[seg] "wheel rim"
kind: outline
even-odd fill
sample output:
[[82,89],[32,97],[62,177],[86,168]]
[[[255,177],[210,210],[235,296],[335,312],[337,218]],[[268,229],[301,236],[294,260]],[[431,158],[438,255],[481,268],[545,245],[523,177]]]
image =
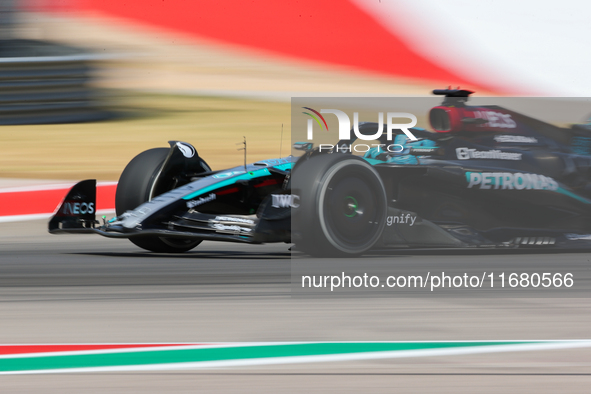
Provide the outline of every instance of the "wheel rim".
[[363,167],[359,167],[339,172],[332,177],[327,185],[323,203],[323,213],[326,231],[328,231],[331,239],[335,241],[342,249],[354,251],[365,249],[374,244],[380,231],[385,216],[383,194],[379,180],[372,176],[368,176],[368,171]]
[[355,216],[359,213],[362,214],[363,212],[358,210],[359,206],[359,205],[356,199],[352,196],[346,196],[344,200],[345,208],[344,206],[345,213],[344,211],[345,216],[351,218]]

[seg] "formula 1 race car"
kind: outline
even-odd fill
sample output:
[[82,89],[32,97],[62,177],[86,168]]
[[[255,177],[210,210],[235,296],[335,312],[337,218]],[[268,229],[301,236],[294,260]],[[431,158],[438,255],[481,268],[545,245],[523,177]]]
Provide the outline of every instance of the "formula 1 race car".
[[[591,245],[591,126],[583,125],[561,128],[498,106],[469,106],[467,102],[471,91],[447,89],[433,92],[445,96],[442,104],[429,110],[432,131],[418,128],[410,129],[416,141],[401,132],[389,140],[384,133],[375,146],[360,156],[351,153],[355,138],[340,141],[330,149],[314,148],[311,142],[295,143],[294,148],[304,151],[302,156],[271,159],[221,171],[212,171],[193,146],[185,142],[171,141],[170,148],[155,148],[139,154],[124,169],[116,190],[116,217],[101,224],[95,218],[95,180],[82,181],[71,189],[49,223],[49,233],[96,233],[107,237],[126,238],[141,248],[156,252],[182,252],[190,250],[204,240],[256,243],[280,242],[294,243],[299,250],[318,256],[350,256],[362,254],[373,248],[562,247],[587,247]],[[379,123],[359,123],[356,133],[375,136]],[[392,143],[401,149],[388,149]]]

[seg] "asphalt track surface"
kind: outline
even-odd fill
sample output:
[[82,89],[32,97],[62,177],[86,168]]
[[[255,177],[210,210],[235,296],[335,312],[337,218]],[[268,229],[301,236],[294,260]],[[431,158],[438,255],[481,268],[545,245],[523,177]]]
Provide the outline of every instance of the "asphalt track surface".
[[[292,256],[285,244],[256,246],[213,243],[204,243],[192,252],[180,255],[159,255],[143,252],[127,241],[107,239],[96,236],[53,236],[46,233],[44,221],[0,223],[0,337],[2,343],[212,342],[270,341],[473,340],[557,339],[591,339],[591,303],[588,298],[524,298],[360,297],[304,298],[292,297],[290,283]],[[169,392],[185,391],[256,392],[432,392],[587,392],[591,379],[591,355],[588,349],[398,359],[316,364],[282,365],[203,371],[4,376],[0,385],[8,392],[54,392],[67,393],[116,391]],[[524,265],[556,266],[573,261],[589,262],[591,257],[588,253],[526,254],[424,254],[402,253],[394,257],[374,256],[370,258],[392,264],[438,262],[446,267],[484,259],[497,264],[516,261]],[[575,276],[589,278],[589,264],[579,264]],[[306,261],[306,257],[295,255],[297,261]]]

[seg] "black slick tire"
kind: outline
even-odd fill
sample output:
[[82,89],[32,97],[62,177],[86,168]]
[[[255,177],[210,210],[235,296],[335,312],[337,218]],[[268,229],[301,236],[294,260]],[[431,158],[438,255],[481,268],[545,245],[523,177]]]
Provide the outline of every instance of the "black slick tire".
[[[116,213],[118,216],[129,210],[133,210],[143,203],[155,197],[152,192],[155,179],[169,152],[169,148],[154,148],[141,153],[131,160],[124,170],[119,180],[115,196]],[[154,236],[137,236],[128,239],[133,243],[141,248],[151,251],[161,253],[181,253],[191,250],[199,244],[201,240],[166,238]]]
[[299,193],[299,206],[293,209],[293,232],[297,248],[313,256],[326,257],[344,256],[349,257],[361,255],[371,249],[381,237],[387,215],[387,199],[382,180],[375,170],[363,159],[352,155],[342,154],[327,154],[310,158],[295,169],[292,179],[294,193]]

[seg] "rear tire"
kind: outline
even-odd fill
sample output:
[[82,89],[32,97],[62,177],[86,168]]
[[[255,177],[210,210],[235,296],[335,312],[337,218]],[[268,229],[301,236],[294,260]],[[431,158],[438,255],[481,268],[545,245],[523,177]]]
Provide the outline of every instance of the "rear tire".
[[293,209],[294,215],[294,231],[296,246],[307,253],[316,256],[357,256],[369,250],[380,239],[385,223],[387,211],[386,194],[380,176],[366,161],[356,156],[341,154],[326,154],[309,159],[296,168],[292,177],[294,193],[299,193],[299,206]]
[[[129,210],[133,210],[140,205],[156,197],[153,192],[153,186],[160,169],[164,162],[170,149],[168,148],[155,148],[143,152],[136,156],[125,168],[119,180],[117,187],[115,200],[116,212],[118,216]],[[203,241],[196,240],[172,238],[168,238],[153,236],[139,236],[128,239],[133,243],[141,248],[151,251],[161,253],[179,253],[189,251]],[[166,191],[171,190],[173,183],[171,179],[170,185]]]

